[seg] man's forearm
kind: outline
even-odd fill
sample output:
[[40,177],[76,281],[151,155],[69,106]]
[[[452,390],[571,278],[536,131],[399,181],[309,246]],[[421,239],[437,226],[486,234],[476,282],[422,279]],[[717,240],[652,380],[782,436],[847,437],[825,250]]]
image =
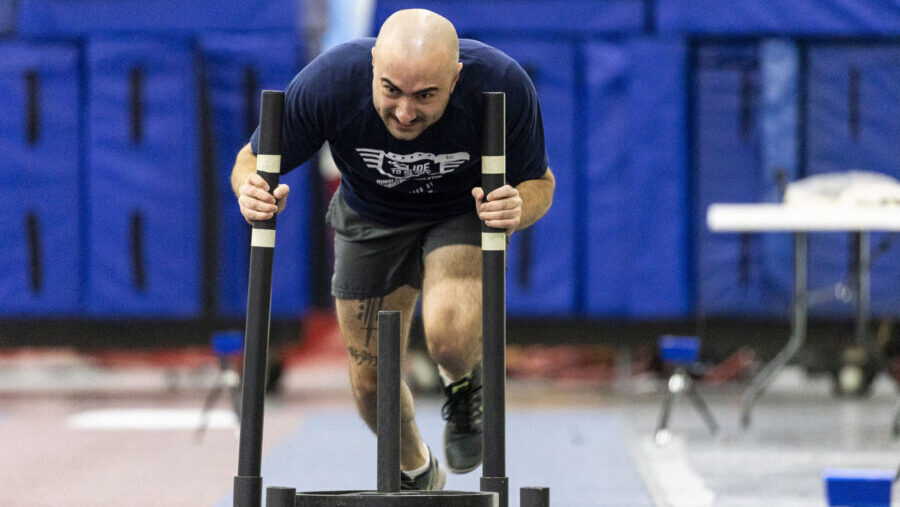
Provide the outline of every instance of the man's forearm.
[[539,179],[522,181],[516,188],[522,201],[522,214],[519,225],[516,230],[524,229],[532,225],[544,215],[549,209],[551,205],[555,186],[555,178],[549,167],[544,175]]
[[236,158],[235,164],[231,174],[230,182],[234,193],[238,197],[240,187],[246,180],[248,176],[256,171],[256,157],[253,153],[248,142],[239,152]]

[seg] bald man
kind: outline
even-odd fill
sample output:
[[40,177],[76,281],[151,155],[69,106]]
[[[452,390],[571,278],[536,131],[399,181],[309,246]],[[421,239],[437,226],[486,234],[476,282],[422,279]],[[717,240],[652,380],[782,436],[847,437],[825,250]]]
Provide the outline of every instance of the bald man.
[[[343,179],[329,206],[327,220],[335,231],[335,262],[332,286],[338,320],[349,355],[352,392],[361,416],[374,432],[376,421],[377,311],[400,310],[404,350],[414,309],[420,294],[427,346],[445,384],[446,401],[441,412],[447,422],[443,440],[447,468],[456,473],[470,472],[481,463],[481,222],[512,233],[534,223],[549,210],[555,184],[545,149],[541,114],[534,86],[518,64],[498,50],[473,40],[459,40],[451,22],[433,12],[417,9],[398,11],[385,21],[376,39],[360,39],[339,46],[317,57],[292,80],[286,90],[281,173],[285,173],[309,159],[327,140]],[[504,91],[507,97],[507,184],[485,196],[480,186],[481,92]],[[401,482],[403,489],[442,490],[446,476],[430,448],[422,442],[415,420],[412,395],[404,382],[401,397]],[[230,180],[246,221],[265,220],[284,209],[289,191],[287,185],[279,185],[270,196],[267,184],[255,173],[258,130],[239,154]]]

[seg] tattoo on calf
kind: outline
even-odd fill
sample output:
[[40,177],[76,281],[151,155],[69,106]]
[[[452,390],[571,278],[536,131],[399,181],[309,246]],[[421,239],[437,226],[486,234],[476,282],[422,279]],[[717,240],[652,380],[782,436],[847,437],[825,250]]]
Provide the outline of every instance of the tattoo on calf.
[[377,355],[367,350],[360,350],[353,347],[349,347],[349,353],[353,361],[359,366],[365,365],[373,367],[377,367]]
[[356,318],[360,321],[361,327],[366,333],[366,338],[365,345],[368,349],[372,337],[377,335],[377,317],[378,313],[383,307],[384,297],[375,297],[363,301],[359,304]]

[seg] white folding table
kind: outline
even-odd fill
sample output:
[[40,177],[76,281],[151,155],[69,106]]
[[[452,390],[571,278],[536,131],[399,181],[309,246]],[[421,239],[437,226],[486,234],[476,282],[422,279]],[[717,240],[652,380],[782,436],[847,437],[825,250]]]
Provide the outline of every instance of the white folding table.
[[900,206],[808,204],[731,204],[717,203],[710,206],[707,212],[707,226],[714,232],[786,232],[792,234],[794,249],[794,283],[792,304],[791,337],[785,346],[753,379],[742,395],[741,404],[741,423],[744,428],[749,425],[752,407],[781,368],[795,356],[806,340],[809,293],[807,286],[807,234],[811,232],[848,232],[852,234],[856,250],[856,268],[851,289],[856,309],[856,338],[874,360],[879,361],[880,355],[871,335],[867,330],[870,312],[870,258],[869,235],[870,231],[900,231]]

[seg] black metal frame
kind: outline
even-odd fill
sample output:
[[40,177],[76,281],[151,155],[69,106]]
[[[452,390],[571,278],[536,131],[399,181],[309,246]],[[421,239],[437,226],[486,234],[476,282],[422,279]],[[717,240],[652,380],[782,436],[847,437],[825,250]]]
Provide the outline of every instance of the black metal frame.
[[[377,393],[378,491],[297,492],[294,488],[271,487],[267,489],[266,507],[506,507],[508,503],[508,479],[505,475],[505,347],[506,325],[505,302],[506,230],[490,228],[484,225],[482,255],[483,263],[484,459],[481,492],[437,491],[400,491],[400,453],[401,315],[395,311],[380,311],[378,315],[378,380]],[[252,239],[244,354],[244,370],[238,475],[234,479],[234,507],[260,507],[263,481],[260,475],[266,365],[270,316],[272,265],[274,245],[259,245]],[[505,184],[505,93],[483,93],[484,110],[483,167],[488,156],[494,172],[483,173],[483,188],[486,195]],[[259,155],[280,155],[284,92],[262,91]],[[521,488],[521,507],[549,507],[549,488]],[[275,216],[268,220],[254,223],[254,229],[268,230],[274,239]],[[259,171],[273,191],[278,185],[278,173]]]

